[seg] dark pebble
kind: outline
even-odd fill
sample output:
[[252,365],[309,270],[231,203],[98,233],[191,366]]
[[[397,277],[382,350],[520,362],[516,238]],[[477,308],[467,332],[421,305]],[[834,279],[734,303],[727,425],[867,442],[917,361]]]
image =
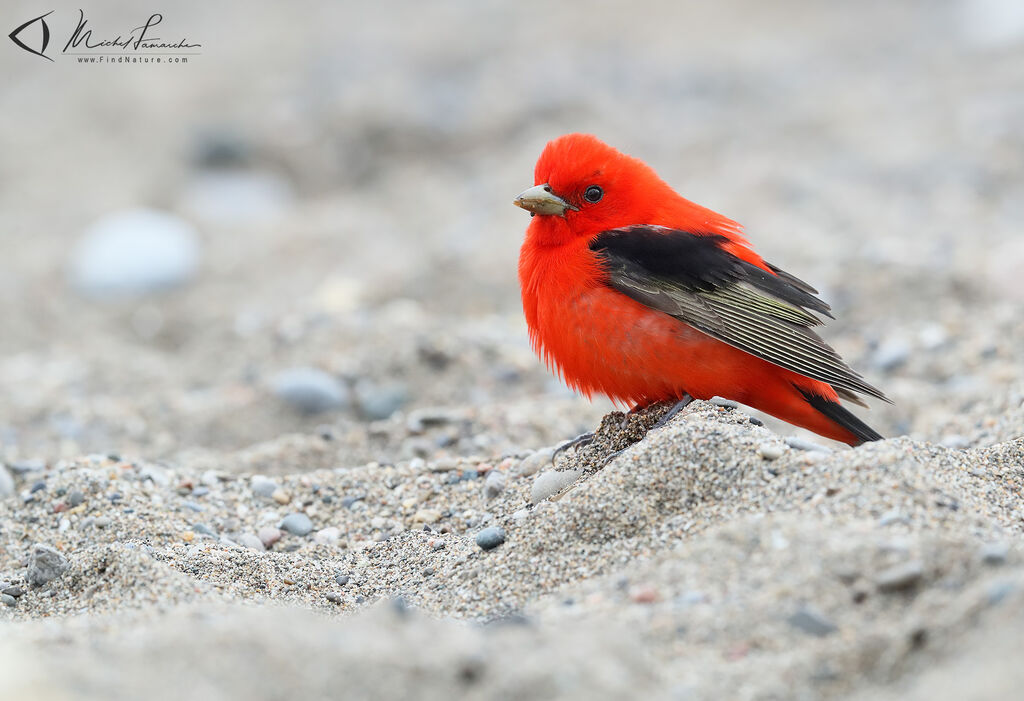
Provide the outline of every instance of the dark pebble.
[[790,625],[804,632],[817,637],[823,637],[836,632],[837,626],[823,614],[812,608],[808,607],[802,607],[786,619]]
[[2,594],[4,594],[16,598],[18,598],[22,596],[24,592],[20,586],[15,585],[11,586],[8,586],[2,589]]
[[362,500],[364,498],[361,496],[346,496],[341,499],[341,506],[345,508],[351,508],[351,506],[357,502]]
[[340,586],[344,586],[348,584],[350,580],[350,575],[336,574],[335,579],[336,583]]
[[69,493],[68,499],[68,503],[71,507],[75,507],[85,502],[85,497],[83,493],[79,490],[74,490]]
[[33,493],[45,490],[46,486],[45,481],[36,481],[32,486],[30,490]]
[[193,526],[193,530],[198,533],[214,537],[218,537],[218,534],[214,530],[202,523],[194,523]]
[[492,550],[505,542],[506,534],[502,528],[498,527],[489,527],[482,530],[476,535],[475,542],[480,548],[486,551]]
[[343,599],[342,593],[334,592],[330,592],[326,594],[326,599],[331,602],[337,604],[342,603]]

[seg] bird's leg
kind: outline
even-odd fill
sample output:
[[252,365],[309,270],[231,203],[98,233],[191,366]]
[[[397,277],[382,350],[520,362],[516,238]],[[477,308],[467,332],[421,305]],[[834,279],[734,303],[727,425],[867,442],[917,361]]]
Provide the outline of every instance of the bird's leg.
[[624,416],[619,426],[619,430],[625,430],[628,424],[629,419],[631,416],[645,408],[644,405],[636,404],[624,414]]
[[570,449],[584,447],[589,444],[594,440],[594,432],[586,432],[562,444],[552,453],[551,461],[553,465],[560,454]]
[[691,403],[695,399],[687,393],[660,418],[649,430],[655,430],[663,427],[683,409]]

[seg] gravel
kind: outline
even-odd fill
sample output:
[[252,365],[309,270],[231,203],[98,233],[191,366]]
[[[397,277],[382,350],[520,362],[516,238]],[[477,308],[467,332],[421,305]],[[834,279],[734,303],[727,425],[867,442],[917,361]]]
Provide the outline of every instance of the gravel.
[[281,521],[278,527],[280,529],[301,537],[308,535],[313,529],[313,525],[311,519],[304,513],[300,512],[296,512],[288,515]]
[[[4,76],[0,202],[6,269],[0,280],[0,459],[11,479],[0,502],[0,583],[24,591],[0,611],[0,698],[164,699],[397,698],[904,699],[1015,698],[1023,684],[1024,610],[1024,243],[1021,238],[1020,68],[1024,45],[1014,2],[788,3],[782,8],[753,2],[576,6],[455,2],[403,25],[392,10],[317,1],[304,16],[278,3],[253,4],[243,32],[208,34],[235,21],[228,8],[181,3],[160,27],[205,45],[190,64],[133,78],[130,68],[78,80],[8,44],[24,61]],[[756,250],[819,289],[837,318],[814,330],[895,403],[850,408],[889,439],[852,450],[742,407],[698,401],[650,435],[663,407],[637,412],[573,395],[530,349],[514,264],[528,217],[507,202],[530,181],[544,141],[571,128],[586,129],[646,160],[685,195],[741,220]],[[144,203],[194,230],[198,257],[168,289],[152,275],[130,291],[94,294],[75,281],[76,240],[94,222]],[[69,567],[42,587],[28,582],[34,544],[52,546]],[[274,376],[288,367],[324,373],[298,387],[296,402],[274,394]],[[534,502],[535,478],[545,472],[574,473],[573,483]],[[96,8],[90,27],[135,27],[121,10]],[[303,512],[316,527],[301,537],[276,528],[292,512]],[[474,541],[488,527],[506,531],[507,543],[485,553]],[[553,447],[588,430],[598,435],[552,462]],[[787,437],[832,450],[790,449]],[[137,272],[107,265],[109,281]],[[278,487],[255,494],[256,474]],[[119,267],[135,242],[113,252]],[[274,61],[252,61],[273,44]],[[267,548],[243,547],[245,533]]]

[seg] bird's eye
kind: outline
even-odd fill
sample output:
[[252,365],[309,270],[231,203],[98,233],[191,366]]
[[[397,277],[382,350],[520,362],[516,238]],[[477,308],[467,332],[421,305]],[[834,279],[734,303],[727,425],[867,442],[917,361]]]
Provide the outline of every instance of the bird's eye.
[[584,194],[584,198],[587,202],[596,203],[602,199],[604,193],[601,187],[594,185],[587,188]]

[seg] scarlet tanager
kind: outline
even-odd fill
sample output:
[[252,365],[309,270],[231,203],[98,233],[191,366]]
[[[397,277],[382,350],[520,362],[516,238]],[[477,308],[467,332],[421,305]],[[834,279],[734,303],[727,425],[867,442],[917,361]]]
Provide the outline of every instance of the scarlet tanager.
[[568,134],[548,143],[535,166],[534,185],[515,198],[514,204],[532,213],[518,263],[523,306],[533,349],[574,389],[587,396],[600,392],[619,403],[640,407],[664,400],[688,401],[718,396],[736,401],[827,437],[853,445],[882,437],[840,404],[840,398],[865,406],[857,394],[889,400],[849,367],[813,330],[831,310],[808,284],[762,259],[750,246],[737,222],[681,197],[643,161],[623,154],[590,135]]

